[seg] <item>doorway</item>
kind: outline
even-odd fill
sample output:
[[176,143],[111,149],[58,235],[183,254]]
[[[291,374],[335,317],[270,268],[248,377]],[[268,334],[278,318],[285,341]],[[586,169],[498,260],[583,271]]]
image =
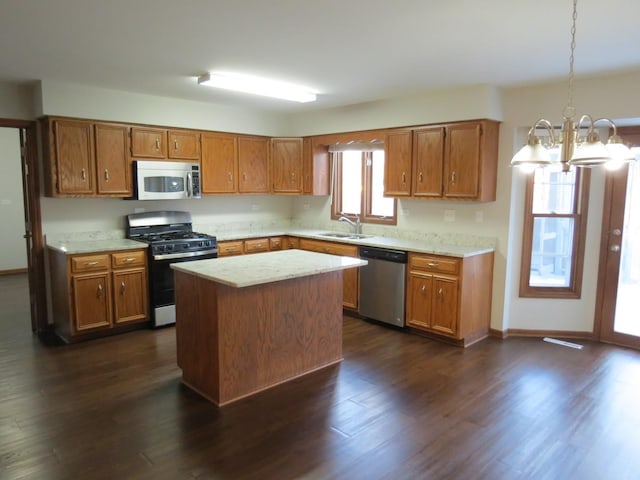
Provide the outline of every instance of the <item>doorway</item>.
[[[602,234],[598,296],[596,307],[596,332],[602,341],[640,349],[640,316],[637,311],[637,298],[640,298],[640,221],[640,147],[633,148],[637,161],[626,165],[622,170],[608,173],[605,189],[605,201]],[[635,145],[640,145],[640,129],[636,129],[637,133],[637,141],[633,131],[629,132],[625,140],[632,138]]]
[[44,274],[44,245],[41,226],[39,177],[36,133],[36,122],[21,120],[14,120],[0,119],[0,128],[12,128],[18,131],[23,190],[24,214],[24,237],[26,245],[27,266],[29,289],[29,299],[32,331],[39,334],[48,331]]

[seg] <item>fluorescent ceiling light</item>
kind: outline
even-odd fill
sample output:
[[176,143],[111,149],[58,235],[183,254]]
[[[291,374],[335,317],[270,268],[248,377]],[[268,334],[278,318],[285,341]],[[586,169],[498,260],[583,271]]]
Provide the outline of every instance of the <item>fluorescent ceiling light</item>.
[[304,103],[316,100],[316,93],[298,86],[245,75],[230,73],[209,73],[198,77],[198,84],[259,95],[277,98]]

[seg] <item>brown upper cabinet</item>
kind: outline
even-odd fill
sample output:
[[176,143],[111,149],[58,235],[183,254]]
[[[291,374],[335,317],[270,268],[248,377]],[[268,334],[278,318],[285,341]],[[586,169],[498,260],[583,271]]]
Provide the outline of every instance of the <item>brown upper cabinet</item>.
[[160,159],[167,158],[167,130],[163,129],[159,129],[142,127],[133,127],[132,132],[131,153],[134,158],[149,158]]
[[305,137],[303,140],[303,151],[302,155],[303,169],[303,189],[302,193],[305,195],[329,195],[329,183],[330,162],[329,158],[328,145],[320,144],[311,137]]
[[238,136],[238,164],[239,180],[238,193],[269,193],[269,166],[268,155],[269,139],[266,137],[244,136]]
[[272,193],[281,194],[301,194],[303,190],[303,164],[302,160],[303,150],[303,138],[271,138],[271,165]]
[[168,157],[171,159],[178,159],[185,160],[200,161],[201,157],[201,138],[200,133],[191,131],[173,130],[168,130]]
[[202,133],[202,140],[201,186],[203,194],[229,194],[238,192],[238,143],[237,136],[232,134],[216,133]]
[[158,128],[142,127],[132,127],[132,141],[131,152],[133,158],[142,158],[163,159],[167,158],[177,160],[200,161],[200,133],[195,131],[183,130],[170,130]]
[[496,121],[482,120],[420,128],[393,130],[388,132],[385,137],[385,196],[404,197],[495,201],[499,125]]
[[42,120],[45,176],[45,195],[61,197],[88,196],[126,197],[131,195],[131,160],[129,154],[129,127],[125,125],[69,119],[47,117]]

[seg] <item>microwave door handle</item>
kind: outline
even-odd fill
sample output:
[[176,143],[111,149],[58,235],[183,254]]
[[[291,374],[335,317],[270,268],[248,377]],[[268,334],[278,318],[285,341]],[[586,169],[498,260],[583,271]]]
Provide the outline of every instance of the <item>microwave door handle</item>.
[[192,174],[191,172],[187,172],[187,190],[186,195],[187,193],[187,198],[192,198],[193,196],[193,185]]

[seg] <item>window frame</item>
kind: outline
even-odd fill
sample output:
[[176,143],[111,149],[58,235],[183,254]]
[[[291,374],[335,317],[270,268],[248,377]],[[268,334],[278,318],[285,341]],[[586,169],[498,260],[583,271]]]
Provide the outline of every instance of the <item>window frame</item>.
[[[533,201],[535,172],[529,173],[526,182],[523,233],[520,276],[519,296],[529,298],[547,298],[580,299],[581,295],[584,261],[590,180],[591,174],[590,170],[577,167],[573,203],[574,207],[572,213],[555,214],[551,213],[533,213]],[[573,235],[573,249],[571,259],[571,273],[569,286],[530,286],[530,280],[533,246],[533,235],[535,218],[572,218],[574,222]]]
[[[384,216],[374,215],[371,213],[372,203],[372,162],[367,161],[372,159],[373,152],[369,151],[362,151],[361,165],[362,169],[361,207],[360,222],[364,223],[390,225],[397,225],[397,199],[394,197],[394,211],[393,216]],[[338,220],[342,215],[355,222],[356,216],[348,213],[342,214],[342,152],[333,152],[331,160],[334,172],[331,211],[331,220]]]

